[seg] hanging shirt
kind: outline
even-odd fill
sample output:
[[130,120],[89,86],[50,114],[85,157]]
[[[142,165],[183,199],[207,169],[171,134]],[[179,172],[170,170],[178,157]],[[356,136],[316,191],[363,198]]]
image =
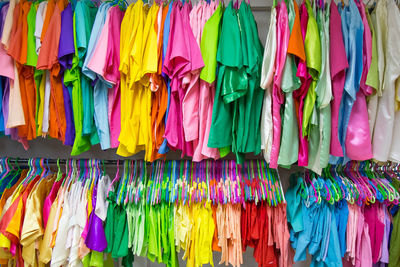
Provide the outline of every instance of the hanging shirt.
[[[79,61],[78,65],[81,69],[85,59],[91,31],[97,11],[97,7],[90,1],[78,1],[76,6],[74,15],[76,26],[76,48],[78,53]],[[82,132],[83,135],[89,135],[92,145],[99,143],[99,138],[94,121],[94,109],[93,88],[88,78],[82,74],[80,80],[81,84],[83,113]]]
[[[385,82],[385,88],[384,95],[386,90],[390,91],[394,89],[394,97],[387,100],[395,103],[395,112],[393,133],[391,145],[389,147],[390,149],[389,160],[396,162],[400,162],[400,142],[395,134],[400,130],[400,119],[399,104],[400,100],[399,83],[398,77],[400,76],[399,70],[400,70],[397,59],[398,46],[394,45],[397,41],[396,37],[399,31],[400,19],[400,13],[395,1],[388,1],[387,5],[388,18],[387,16],[388,26],[388,33],[386,57]],[[385,128],[389,133],[390,129],[390,118],[385,113],[385,120],[389,121],[389,125]],[[390,139],[388,134],[387,138],[383,142],[383,146],[386,146]],[[381,105],[387,105],[387,108],[393,106],[387,102],[385,102]],[[381,103],[379,101],[379,110],[380,108]],[[380,99],[384,101],[384,96]],[[380,127],[379,123],[376,127]],[[374,144],[374,150],[376,147],[374,142]],[[381,151],[377,150],[378,154]]]
[[[356,95],[359,90],[360,81],[363,67],[362,62],[363,33],[364,29],[361,16],[354,1],[350,1],[349,6],[343,7],[345,6],[340,7],[339,11],[341,15],[343,37],[347,56],[349,64],[349,68],[346,74],[346,78],[339,116],[339,140],[343,148],[344,162],[349,160],[346,154],[345,142],[351,113],[353,105],[356,99]],[[333,163],[339,159],[332,158],[330,163]]]
[[310,150],[312,154],[310,157],[309,166],[314,172],[321,174],[323,168],[324,168],[328,165],[331,129],[331,116],[330,103],[332,96],[332,91],[330,78],[329,59],[329,29],[328,31],[329,23],[329,8],[327,11],[317,10],[317,22],[321,44],[321,69],[319,79],[315,89],[316,95],[316,111],[319,117],[318,120],[318,129],[319,133],[315,135],[320,139],[314,140],[310,137],[310,146],[314,141],[318,142],[314,148],[314,151]]
[[110,148],[110,133],[108,117],[108,90],[111,85],[104,80],[104,71],[107,67],[106,61],[109,33],[110,11],[115,8],[119,9],[119,7],[114,7],[107,10],[106,20],[96,43],[96,47],[94,48],[91,56],[86,65],[87,71],[85,72],[91,71],[91,73],[96,74],[96,77],[93,95],[94,107],[94,117],[98,134],[100,139],[101,148],[104,150]]
[[335,3],[331,2],[330,8],[331,12],[329,29],[330,31],[330,65],[332,85],[332,92],[333,98],[331,106],[331,131],[330,154],[339,157],[343,156],[343,150],[339,138],[339,115],[340,105],[343,93],[345,78],[345,71],[348,67],[348,63],[346,55],[346,52],[343,40],[341,18]]
[[121,24],[124,16],[124,12],[119,9],[115,8],[110,11],[109,31],[110,35],[108,40],[107,51],[107,57],[106,62],[110,62],[105,71],[104,76],[105,80],[110,81],[113,85],[112,89],[109,89],[108,96],[108,118],[110,130],[110,144],[111,148],[115,148],[119,146],[118,137],[121,130],[121,110],[120,87],[120,74],[119,70],[120,58],[120,38]]
[[[182,155],[186,155],[193,156],[193,143],[190,141],[185,141],[183,124],[182,123],[182,103],[185,94],[183,81],[180,81],[179,78],[199,70],[205,65],[201,56],[201,52],[190,27],[189,12],[189,4],[183,6],[181,10],[179,5],[176,4],[173,8],[174,13],[171,15],[170,38],[173,40],[185,39],[181,42],[169,42],[167,52],[165,58],[163,70],[171,79],[171,104],[170,108],[164,136],[168,141],[169,147],[182,150]],[[182,60],[175,62],[174,58],[178,56],[182,58]],[[187,39],[182,37],[187,35]]]
[[358,3],[360,13],[364,27],[363,40],[363,71],[360,82],[360,89],[357,93],[355,102],[353,106],[348,125],[345,144],[346,150],[346,156],[353,160],[367,160],[373,157],[372,151],[370,131],[368,117],[368,113],[366,100],[366,96],[369,96],[372,92],[372,88],[365,84],[367,74],[371,61],[371,49],[372,44],[371,35],[365,12],[365,8],[363,3]]
[[283,165],[290,166],[298,160],[298,151],[299,143],[298,134],[298,128],[293,96],[293,91],[298,89],[300,86],[300,79],[296,76],[297,68],[294,56],[298,57],[305,60],[305,55],[304,46],[301,34],[300,19],[297,3],[290,1],[288,8],[290,35],[288,47],[288,52],[283,72],[282,85],[282,90],[285,94],[284,113],[282,117],[282,133],[278,164]]
[[[311,82],[311,77],[307,70],[307,66],[305,60],[299,60],[296,76],[300,78],[301,82],[301,85],[299,89],[293,92],[293,96],[295,100],[296,114],[298,123],[299,133],[299,145],[298,166],[307,166],[309,157],[308,152],[308,142],[307,138],[303,134],[303,117],[304,101]],[[300,22],[302,36],[304,44],[307,30],[308,20],[308,12],[304,1],[300,8]]]
[[367,104],[368,106],[368,113],[370,132],[370,136],[373,137],[374,135],[374,130],[377,112],[378,100],[378,94],[382,94],[379,91],[379,81],[378,58],[377,44],[376,23],[376,14],[375,10],[370,14],[366,6],[366,14],[368,22],[372,37],[372,52],[371,63],[367,77],[366,84],[370,86],[375,89],[372,96],[371,95]]
[[277,42],[276,37],[276,26],[277,8],[273,7],[271,11],[269,27],[265,45],[261,76],[261,80],[260,84],[261,88],[265,89],[266,91],[264,95],[261,122],[261,148],[263,151],[264,158],[269,164],[270,160],[270,156],[272,141],[272,130],[273,126],[271,112],[271,87],[273,79],[275,68],[276,46]]
[[[64,73],[66,69],[72,69],[72,59],[75,52],[74,41],[73,26],[73,12],[70,3],[66,8],[61,15],[61,25],[60,42],[58,54],[58,60],[60,64],[60,72],[62,76],[62,80],[64,80]],[[71,98],[70,92],[72,88],[67,87],[64,82],[62,83],[63,89],[64,104],[66,120],[67,127],[66,125],[65,145],[73,145],[75,138],[75,127],[73,119],[73,114]]]
[[50,79],[52,96],[49,106],[49,135],[54,138],[56,138],[64,142],[65,140],[66,125],[65,116],[64,102],[61,83],[62,83],[59,73],[59,68],[57,56],[58,56],[59,41],[61,29],[61,13],[65,8],[67,4],[63,1],[60,1],[55,4],[54,12],[49,8],[50,2],[49,2],[46,13],[46,18],[51,16],[51,21],[49,18],[49,23],[47,27],[43,26],[42,37],[42,46],[38,58],[37,69],[45,69],[50,70]]
[[209,134],[212,121],[212,113],[215,95],[215,82],[217,70],[217,63],[216,56],[217,58],[218,41],[220,33],[220,29],[221,19],[223,15],[222,4],[219,4],[209,19],[205,22],[200,44],[201,52],[205,65],[200,74],[200,92],[201,106],[203,110],[200,115],[199,147],[201,151],[201,154],[207,157],[216,159],[219,158],[219,153],[217,149],[208,147]]

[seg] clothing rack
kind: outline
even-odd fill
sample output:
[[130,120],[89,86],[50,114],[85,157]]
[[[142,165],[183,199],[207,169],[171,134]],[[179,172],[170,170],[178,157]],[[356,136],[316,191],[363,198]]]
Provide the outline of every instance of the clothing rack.
[[[23,165],[28,165],[30,159],[26,158],[9,158],[9,162],[14,164]],[[50,165],[65,164],[66,164],[69,159],[45,159],[45,163]],[[124,160],[100,160],[102,164],[109,165],[117,165],[118,163],[122,165]],[[78,160],[76,161],[83,160],[90,160],[86,158],[80,158],[78,159],[71,159],[74,160]],[[151,163],[147,163],[147,165],[151,165]]]

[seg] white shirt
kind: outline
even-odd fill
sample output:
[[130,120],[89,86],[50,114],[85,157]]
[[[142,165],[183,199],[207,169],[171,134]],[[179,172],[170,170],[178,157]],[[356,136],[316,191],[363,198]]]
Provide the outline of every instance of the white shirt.
[[260,87],[266,90],[264,95],[261,119],[261,148],[263,151],[264,157],[267,162],[269,162],[270,158],[272,143],[273,132],[272,111],[272,95],[271,97],[272,84],[275,71],[275,62],[277,46],[276,33],[276,8],[273,8],[271,12],[270,25],[267,36],[262,65],[261,80]]

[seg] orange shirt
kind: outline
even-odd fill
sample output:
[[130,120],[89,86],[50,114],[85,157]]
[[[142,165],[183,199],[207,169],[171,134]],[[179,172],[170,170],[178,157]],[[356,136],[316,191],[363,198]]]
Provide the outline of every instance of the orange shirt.
[[45,41],[44,40],[44,38],[50,23],[50,21],[54,12],[55,7],[56,3],[56,1],[54,0],[49,0],[46,8],[46,12],[45,17],[43,23],[41,37],[41,42]]
[[[38,58],[37,69],[47,69],[51,70],[50,81],[51,85],[50,104],[49,129],[49,135],[54,138],[56,138],[64,142],[65,140],[66,125],[64,104],[62,84],[60,73],[60,67],[58,61],[58,53],[59,41],[61,30],[61,13],[67,5],[65,0],[59,0],[56,4],[45,34],[43,40],[42,46]],[[46,13],[46,18],[49,11],[49,6]],[[48,5],[51,3],[55,2],[51,0]]]
[[151,115],[152,134],[151,137],[153,145],[152,146],[153,150],[150,158],[150,162],[160,158],[165,157],[165,155],[157,153],[164,139],[163,136],[165,131],[165,127],[164,118],[168,103],[168,94],[166,85],[165,81],[161,75],[162,69],[162,58],[163,38],[164,24],[168,11],[168,5],[166,6],[161,6],[162,11],[162,16],[160,25],[159,29],[157,22],[158,21],[156,18],[154,26],[155,30],[158,34],[157,38],[158,68],[157,73],[151,74],[151,79],[153,88],[158,88],[157,90],[152,92]]
[[33,68],[31,67],[24,68],[23,64],[25,64],[27,59],[27,41],[28,29],[27,16],[31,7],[31,2],[25,0],[21,0],[17,5],[14,11],[14,17],[8,53],[16,61],[18,76],[21,98],[21,102],[25,120],[25,125],[18,126],[18,135],[22,138],[30,140],[36,138],[36,124],[34,116],[35,116],[36,100],[36,88],[33,75]]
[[300,20],[299,9],[297,4],[295,0],[293,0],[295,13],[295,18],[291,34],[289,40],[288,49],[288,53],[292,54],[298,57],[302,60],[305,61],[306,59],[304,45],[301,29]]

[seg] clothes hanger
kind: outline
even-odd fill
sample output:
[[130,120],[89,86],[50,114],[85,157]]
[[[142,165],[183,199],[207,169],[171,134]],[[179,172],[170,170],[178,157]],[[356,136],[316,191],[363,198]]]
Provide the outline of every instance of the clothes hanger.
[[376,195],[376,193],[374,189],[371,184],[368,180],[366,176],[361,174],[359,165],[360,166],[359,162],[354,162],[353,160],[352,167],[353,172],[354,170],[355,176],[363,185],[365,189],[364,194],[365,192],[366,198],[366,200],[371,203],[375,203]]
[[119,158],[117,161],[117,171],[115,176],[113,180],[109,186],[107,192],[107,198],[109,195],[109,193],[112,189],[115,182],[119,180]]
[[117,204],[120,205],[122,200],[122,193],[124,190],[126,185],[127,179],[128,181],[129,167],[129,163],[126,159],[124,162],[124,171],[122,177],[122,181],[120,181],[117,193]]

